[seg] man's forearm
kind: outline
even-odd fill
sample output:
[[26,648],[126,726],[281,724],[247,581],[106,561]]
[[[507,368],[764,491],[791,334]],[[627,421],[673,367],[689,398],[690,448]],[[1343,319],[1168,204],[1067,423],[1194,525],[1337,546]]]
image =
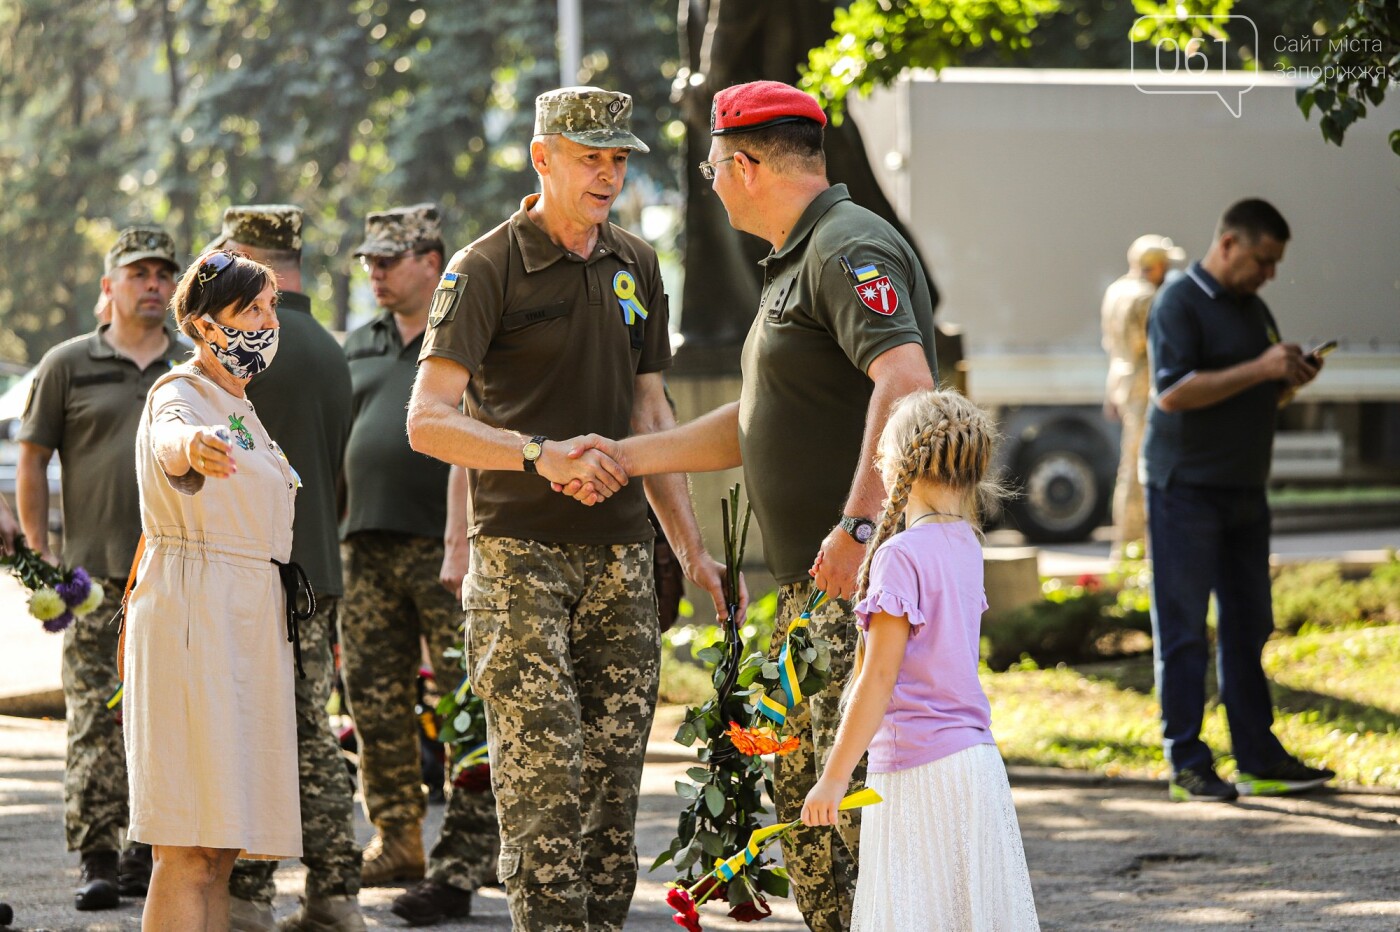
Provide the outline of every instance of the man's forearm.
[[716,409],[684,425],[653,432],[636,432],[622,444],[627,467],[633,475],[650,475],[670,473],[718,471],[743,465],[738,440],[738,401]]
[[1251,360],[1225,369],[1215,370],[1199,370],[1186,376],[1156,398],[1156,406],[1167,413],[1199,409],[1212,406],[1257,385],[1266,380],[1256,360]]
[[42,552],[48,552],[48,516],[50,500],[47,478],[47,466],[50,459],[22,443],[16,477],[16,501],[21,528],[30,546]]
[[463,413],[455,406],[415,395],[410,405],[408,420],[408,434],[411,447],[416,451],[456,466],[484,470],[520,470],[522,466],[522,442],[516,433],[491,427]]

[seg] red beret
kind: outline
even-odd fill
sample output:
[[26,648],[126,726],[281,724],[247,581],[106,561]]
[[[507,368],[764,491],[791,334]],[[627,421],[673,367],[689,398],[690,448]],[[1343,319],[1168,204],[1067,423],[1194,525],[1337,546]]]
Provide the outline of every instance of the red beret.
[[827,123],[826,115],[813,97],[788,84],[765,80],[732,86],[721,91],[714,98],[711,126],[712,136],[756,130],[780,124],[809,120],[823,126]]

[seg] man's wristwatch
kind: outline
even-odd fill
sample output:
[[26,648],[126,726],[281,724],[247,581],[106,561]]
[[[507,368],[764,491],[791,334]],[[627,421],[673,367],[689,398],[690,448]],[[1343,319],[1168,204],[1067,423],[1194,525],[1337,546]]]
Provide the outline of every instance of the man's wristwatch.
[[543,451],[543,446],[547,438],[538,434],[525,443],[522,449],[523,463],[523,468],[526,473],[537,474],[536,464]]
[[857,542],[862,545],[868,544],[876,528],[872,521],[862,518],[843,515],[839,525],[841,529],[845,531]]

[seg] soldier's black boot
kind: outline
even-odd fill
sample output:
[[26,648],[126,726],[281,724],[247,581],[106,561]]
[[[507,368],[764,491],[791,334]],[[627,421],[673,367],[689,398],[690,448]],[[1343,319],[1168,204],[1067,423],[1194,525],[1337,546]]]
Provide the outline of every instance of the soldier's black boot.
[[118,886],[118,851],[95,851],[82,853],[80,884],[75,895],[75,908],[80,911],[89,911],[116,908],[120,902]]
[[128,848],[121,853],[118,866],[118,887],[120,895],[124,897],[144,897],[147,893],[153,869],[153,855],[151,846],[133,841]]
[[450,919],[470,917],[473,894],[447,883],[427,879],[420,882],[396,898],[391,905],[391,911],[412,926],[432,925]]

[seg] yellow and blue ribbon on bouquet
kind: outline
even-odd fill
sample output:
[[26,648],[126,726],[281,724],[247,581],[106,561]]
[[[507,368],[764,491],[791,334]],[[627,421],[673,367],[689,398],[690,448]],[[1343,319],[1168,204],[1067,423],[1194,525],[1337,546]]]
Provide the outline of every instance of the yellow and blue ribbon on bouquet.
[[[784,833],[801,823],[800,819],[785,823],[779,823],[754,831],[745,847],[731,857],[718,861],[713,872],[725,881],[731,880],[741,871],[755,860],[761,851]],[[866,788],[846,796],[837,807],[842,811],[864,807],[882,802],[882,798],[874,789]]]
[[616,273],[612,283],[615,294],[619,300],[625,324],[630,327],[635,323],[638,318],[645,320],[649,316],[647,310],[636,297],[636,281],[628,271],[623,270]]
[[800,616],[791,623],[778,658],[779,684],[785,701],[779,702],[767,695],[760,698],[757,708],[758,712],[779,726],[784,724],[788,713],[804,698],[791,654],[791,635],[794,630],[809,626],[813,614],[830,600],[825,590],[814,590]]

